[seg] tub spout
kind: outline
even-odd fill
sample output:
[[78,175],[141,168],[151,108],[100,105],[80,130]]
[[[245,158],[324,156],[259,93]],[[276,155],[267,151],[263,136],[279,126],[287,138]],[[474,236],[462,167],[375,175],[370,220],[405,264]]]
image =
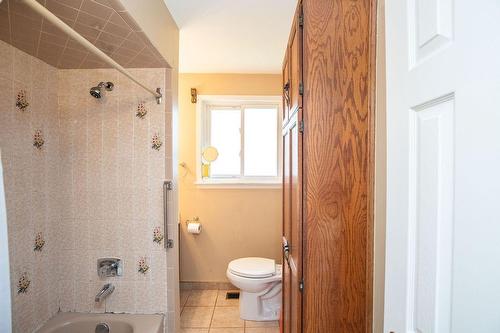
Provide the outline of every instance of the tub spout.
[[100,302],[110,295],[114,291],[115,287],[110,283],[104,285],[95,297],[95,301],[96,303]]

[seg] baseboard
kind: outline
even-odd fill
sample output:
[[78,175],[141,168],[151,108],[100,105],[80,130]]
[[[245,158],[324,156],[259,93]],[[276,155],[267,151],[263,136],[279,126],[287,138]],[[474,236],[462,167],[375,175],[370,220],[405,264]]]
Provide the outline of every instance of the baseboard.
[[211,282],[189,281],[181,281],[180,284],[180,289],[183,290],[234,290],[238,289],[230,283],[228,282]]

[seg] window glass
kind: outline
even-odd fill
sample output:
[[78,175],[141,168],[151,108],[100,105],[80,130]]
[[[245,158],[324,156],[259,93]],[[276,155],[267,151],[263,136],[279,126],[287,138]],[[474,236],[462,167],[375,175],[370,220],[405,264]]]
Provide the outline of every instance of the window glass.
[[241,124],[241,113],[240,109],[212,109],[210,123],[210,145],[216,147],[219,153],[217,160],[211,163],[211,177],[238,176],[241,174],[241,160],[240,156],[241,144],[241,136],[240,132]]
[[277,176],[278,168],[278,163],[277,120],[278,122],[277,108],[245,108],[244,113],[244,176]]

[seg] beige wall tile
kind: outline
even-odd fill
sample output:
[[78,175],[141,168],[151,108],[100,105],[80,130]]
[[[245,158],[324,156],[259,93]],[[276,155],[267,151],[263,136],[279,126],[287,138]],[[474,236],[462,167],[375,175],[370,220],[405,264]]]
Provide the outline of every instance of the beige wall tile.
[[0,41],[0,77],[11,80],[13,77],[13,73],[14,63],[13,59],[14,55],[14,48],[2,41]]
[[14,49],[14,80],[24,84],[31,87],[32,83],[32,57],[25,53],[17,49]]
[[[152,226],[161,224],[161,199],[152,201],[150,185],[162,179],[165,165],[164,151],[151,153],[150,118],[142,120],[135,117],[135,104],[140,99],[153,99],[138,86],[130,84],[130,95],[123,104],[120,97],[126,91],[128,79],[121,80],[115,70],[58,70],[0,42],[0,108],[4,111],[0,115],[0,142],[4,156],[7,196],[7,211],[13,258],[13,289],[19,272],[28,269],[32,278],[32,293],[20,296],[14,295],[15,314],[14,321],[18,332],[30,332],[37,325],[45,321],[59,309],[63,311],[104,312],[107,307],[110,312],[167,313],[167,259],[162,247],[152,242]],[[115,292],[106,303],[96,304],[92,300],[105,281],[98,279],[95,266],[98,257],[117,256],[125,260],[125,270],[123,278],[109,280],[117,284]],[[89,96],[88,89],[100,81],[114,81],[116,90],[107,93],[103,100],[96,100]],[[14,108],[15,95],[19,89],[26,89],[31,109],[24,113]],[[155,84],[164,84],[164,70],[137,72]],[[42,129],[46,143],[40,152],[32,147],[33,129]],[[33,241],[37,230],[43,231],[46,242],[43,252],[34,254]],[[145,276],[137,273],[137,259],[145,255],[151,268]],[[165,106],[152,105],[156,119],[164,123]],[[161,198],[161,183],[154,193]],[[77,265],[61,265],[60,262],[77,262]],[[47,93],[58,87],[56,97]],[[163,124],[156,126],[166,135]],[[152,202],[155,212],[152,222]],[[35,289],[37,300],[34,304]]]

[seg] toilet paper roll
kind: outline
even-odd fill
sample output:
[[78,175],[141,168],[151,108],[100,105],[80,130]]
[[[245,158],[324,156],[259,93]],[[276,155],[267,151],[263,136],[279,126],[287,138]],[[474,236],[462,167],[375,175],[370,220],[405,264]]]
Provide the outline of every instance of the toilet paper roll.
[[201,232],[201,224],[196,222],[190,222],[187,227],[188,233],[195,234],[200,234]]

